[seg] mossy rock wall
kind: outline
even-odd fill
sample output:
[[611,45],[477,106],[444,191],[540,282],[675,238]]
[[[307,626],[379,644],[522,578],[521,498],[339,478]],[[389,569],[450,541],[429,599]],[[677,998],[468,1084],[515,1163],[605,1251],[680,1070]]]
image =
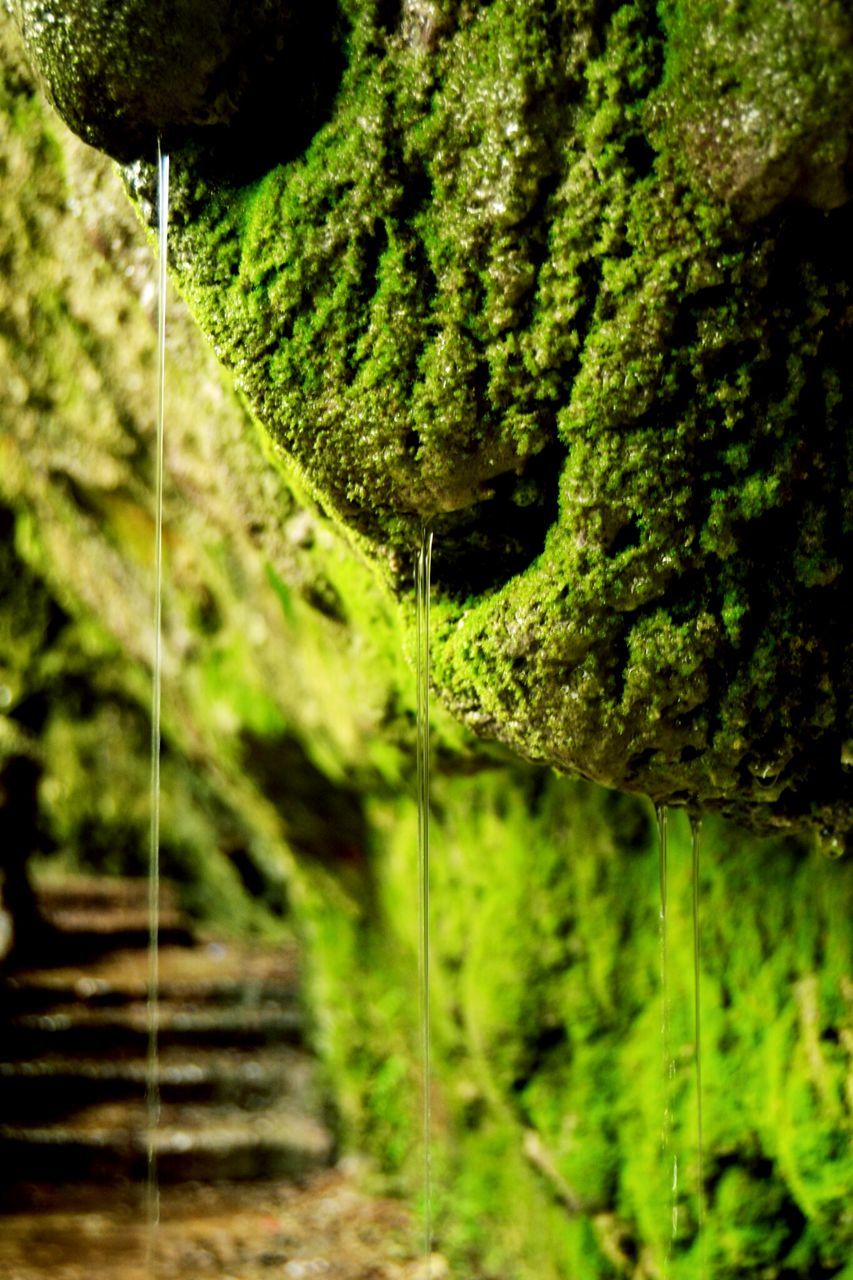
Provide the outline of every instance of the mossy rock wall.
[[[123,821],[139,867],[145,848],[145,749],[153,638],[155,260],[109,162],[46,123],[45,111],[6,26],[0,107],[4,117],[0,245],[3,262],[0,374],[3,390],[0,444],[0,523],[3,533],[2,725],[9,751],[47,752],[45,799],[55,798],[59,841],[69,840],[69,821],[106,857],[124,847]],[[318,512],[300,499],[174,296],[169,311],[168,443],[166,453],[163,702],[167,785],[174,763],[182,781],[168,807],[177,821],[199,805],[181,803],[181,792],[222,802],[235,831],[187,833],[191,847],[249,845],[248,859],[276,867],[265,847],[282,845],[282,821],[290,823],[292,842],[315,850],[328,840],[311,809],[334,812],[311,791],[328,774],[344,795],[357,789],[360,773],[396,784],[409,756],[407,738],[413,714],[401,626],[388,596]],[[121,738],[134,744],[131,773],[105,787],[114,818],[107,822],[86,773],[109,774],[109,758],[122,759]],[[287,761],[286,777],[276,780],[275,755]],[[73,724],[81,729],[76,747],[69,738]],[[307,800],[291,803],[304,783]]]
[[[174,266],[198,319],[272,435],[295,461],[322,505],[363,537],[366,551],[404,594],[421,522],[435,529],[435,685],[446,704],[471,727],[528,757],[669,803],[701,803],[767,830],[809,826],[831,847],[842,848],[850,822],[851,656],[845,613],[850,553],[849,143],[853,97],[853,18],[841,0],[824,5],[816,22],[810,5],[500,0],[391,6],[350,0],[340,82],[309,142],[282,123],[248,176],[228,167],[203,138],[174,160]],[[130,187],[150,200],[151,175],[132,169]]]
[[[542,773],[494,770],[474,777],[441,778],[435,784],[432,860],[433,1178],[438,1240],[463,1275],[505,1280],[590,1280],[668,1275],[680,1280],[702,1273],[719,1280],[770,1277],[849,1277],[851,1246],[851,941],[849,868],[828,862],[797,842],[759,839],[718,820],[707,820],[699,837],[700,969],[705,1233],[699,1241],[690,830],[683,816],[670,818],[668,896],[670,1043],[674,1064],[669,1084],[662,1046],[657,847],[653,814],[626,797]],[[382,1153],[389,1169],[407,1160],[420,1174],[417,1056],[415,814],[401,803],[371,805],[381,897],[381,931],[320,910],[308,913],[322,1004],[343,1011],[320,1024],[321,1041],[354,1132],[383,1138]],[[671,1191],[674,1159],[678,1167],[674,1241]],[[666,1151],[661,1146],[667,1105],[672,1113]]]
[[[411,602],[407,588],[400,604],[314,502],[259,431],[174,304],[170,324],[170,408],[167,451],[164,718],[164,870],[178,877],[194,910],[255,932],[297,928],[304,942],[314,1035],[337,1101],[343,1146],[370,1152],[378,1175],[416,1196],[420,1182],[416,860]],[[435,1239],[460,1275],[498,1280],[598,1280],[662,1275],[685,1280],[698,1269],[689,831],[682,814],[671,818],[669,904],[671,1036],[675,1068],[668,1154],[660,1153],[664,1108],[656,839],[647,803],[526,765],[470,738],[434,705],[432,981]],[[77,864],[139,870],[147,839],[154,338],[151,252],[122,203],[114,174],[48,120],[5,26],[0,26],[0,254],[4,263],[0,357],[0,529],[0,754],[33,758],[43,771],[31,851]],[[701,976],[708,1274],[716,1280],[851,1280],[852,868],[824,860],[798,839],[761,840],[719,820],[705,820],[700,860]],[[409,9],[408,38],[430,49],[443,30]],[[400,583],[412,570],[408,530],[386,562]],[[678,1231],[670,1247],[671,1155],[679,1157]],[[437,629],[456,605],[438,575]],[[220,184],[225,250],[236,196]],[[177,249],[197,233],[185,223]]]

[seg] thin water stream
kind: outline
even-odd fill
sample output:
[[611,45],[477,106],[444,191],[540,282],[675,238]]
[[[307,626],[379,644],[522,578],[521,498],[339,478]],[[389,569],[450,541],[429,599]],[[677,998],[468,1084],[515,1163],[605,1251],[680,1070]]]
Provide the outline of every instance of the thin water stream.
[[671,1046],[671,1009],[669,983],[669,933],[667,875],[667,826],[668,812],[666,806],[656,806],[659,859],[659,937],[661,1000],[661,1028],[663,1095],[664,1099],[661,1134],[661,1155],[664,1166],[668,1167],[670,1230],[666,1253],[665,1274],[668,1274],[669,1263],[678,1229],[678,1155],[672,1143],[672,1118],[676,1065]]
[[147,1178],[146,1191],[147,1269],[150,1278],[155,1276],[155,1256],[160,1217],[160,1204],[155,1141],[160,1118],[160,1093],[158,1052],[160,843],[160,769],[161,747],[163,477],[164,459],[166,292],[167,243],[169,204],[169,155],[163,153],[158,141],[158,275],[155,494],[154,600],[151,732],[151,807],[149,864],[148,1033],[146,1088],[147,1124]]
[[422,531],[416,566],[416,604],[417,770],[418,836],[419,962],[419,1013],[423,1085],[422,1120],[424,1201],[424,1254],[426,1262],[426,1280],[431,1275],[432,1229],[431,1111],[430,1088],[431,1064],[430,1029],[430,896],[429,855],[430,818],[429,811],[430,787],[429,732],[430,635],[430,598],[433,533],[425,527]]

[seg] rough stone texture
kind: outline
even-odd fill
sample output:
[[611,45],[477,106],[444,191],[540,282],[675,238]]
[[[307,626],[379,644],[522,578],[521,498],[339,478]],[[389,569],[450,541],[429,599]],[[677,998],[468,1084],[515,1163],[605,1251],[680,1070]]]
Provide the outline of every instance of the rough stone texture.
[[853,34],[848,7],[834,3],[816,7],[800,0],[772,6],[753,0],[735,5],[697,0],[668,0],[661,8],[667,41],[663,91],[658,110],[695,175],[746,219],[761,219],[790,197],[825,210],[843,207],[851,193],[851,115],[853,99]]
[[[435,683],[446,704],[473,729],[529,757],[667,802],[721,810],[764,830],[809,825],[830,849],[842,849],[850,826],[851,650],[846,616],[850,547],[850,149],[853,18],[840,0],[823,5],[815,21],[807,4],[599,3],[578,0],[383,6],[351,0],[345,71],[328,119],[299,156],[250,182],[205,179],[211,156],[191,149],[175,161],[175,268],[199,320],[272,435],[296,462],[321,504],[364,538],[368,553],[407,591],[409,554],[424,520],[436,530]],[[150,193],[150,174],[128,175],[138,194]]]
[[[262,438],[175,304],[170,313],[167,470],[163,807],[163,861],[194,910],[242,931],[280,932],[286,905],[307,946],[314,1033],[336,1092],[345,1142],[370,1151],[384,1179],[416,1196],[419,1187],[413,690],[405,653],[408,594],[401,611]],[[657,857],[650,811],[640,801],[515,762],[463,733],[433,706],[433,1049],[437,1243],[464,1280],[657,1280],[667,1265],[670,1171],[658,1152],[663,1109],[657,933]],[[43,769],[35,850],[103,869],[140,869],[146,853],[154,337],[151,251],[124,205],[112,170],[51,123],[0,27],[0,523],[0,757],[33,757]],[[714,1280],[850,1280],[853,1076],[853,863],[824,861],[797,839],[760,840],[708,818],[700,858],[708,1255]],[[694,1280],[697,1273],[688,831],[677,818],[671,821],[670,931],[675,1088],[672,1142],[680,1161],[679,1231],[669,1267],[670,1280]],[[406,38],[438,41],[439,18],[408,7]]]

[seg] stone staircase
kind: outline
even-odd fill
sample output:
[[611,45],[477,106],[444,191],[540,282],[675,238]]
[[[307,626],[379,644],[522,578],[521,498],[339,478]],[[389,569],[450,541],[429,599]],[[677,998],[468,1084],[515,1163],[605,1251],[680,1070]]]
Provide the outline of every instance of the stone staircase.
[[[0,1205],[8,1208],[50,1199],[52,1187],[140,1187],[146,1177],[149,1141],[148,1111],[147,888],[145,882],[99,878],[43,882],[39,892],[42,913],[53,927],[53,940],[40,965],[0,975]],[[160,901],[160,991],[158,1019],[160,1118],[152,1134],[161,1184],[236,1182],[299,1178],[330,1163],[333,1145],[314,1086],[312,1060],[304,1045],[294,949],[257,948],[198,936],[179,912],[167,887]]]

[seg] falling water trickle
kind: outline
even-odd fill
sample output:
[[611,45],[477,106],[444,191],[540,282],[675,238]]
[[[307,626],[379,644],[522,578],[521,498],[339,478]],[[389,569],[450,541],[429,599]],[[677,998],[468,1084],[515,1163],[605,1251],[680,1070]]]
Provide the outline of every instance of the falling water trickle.
[[660,900],[659,909],[659,938],[661,994],[661,1031],[664,1101],[661,1136],[661,1154],[663,1162],[670,1162],[671,1175],[670,1186],[670,1211],[671,1223],[666,1258],[667,1271],[678,1228],[678,1156],[672,1145],[672,1106],[675,1077],[675,1063],[671,1048],[671,1023],[668,951],[667,872],[667,807],[661,804],[656,809],[658,835]]
[[700,1251],[699,1270],[700,1277],[705,1277],[705,1233],[706,1211],[704,1187],[704,1167],[702,1094],[701,1013],[700,982],[700,933],[699,866],[701,827],[701,820],[697,814],[691,814],[690,819],[692,843],[692,903],[694,978],[694,1025],[697,1157],[697,1219]]
[[154,595],[151,734],[151,809],[149,863],[148,1023],[148,1045],[146,1079],[147,1131],[147,1174],[146,1197],[147,1241],[147,1270],[150,1278],[155,1276],[155,1256],[160,1214],[155,1138],[160,1118],[160,1097],[158,1052],[160,837],[161,680],[162,670],[162,552],[165,383],[166,280],[168,215],[169,207],[169,155],[164,154],[158,140],[158,281],[155,500]]
[[430,1010],[429,945],[430,904],[429,885],[429,815],[430,783],[429,736],[430,632],[430,594],[433,533],[425,527],[422,532],[416,567],[416,604],[417,765],[419,945],[419,1012],[423,1084],[422,1119],[424,1197],[424,1251],[426,1263],[426,1276],[429,1280],[432,1243],[431,1129],[430,1085],[431,1062],[429,1014]]
[[842,833],[828,829],[822,829],[817,834],[816,840],[818,851],[826,858],[831,861],[836,861],[842,858],[847,853],[847,849],[849,837]]

